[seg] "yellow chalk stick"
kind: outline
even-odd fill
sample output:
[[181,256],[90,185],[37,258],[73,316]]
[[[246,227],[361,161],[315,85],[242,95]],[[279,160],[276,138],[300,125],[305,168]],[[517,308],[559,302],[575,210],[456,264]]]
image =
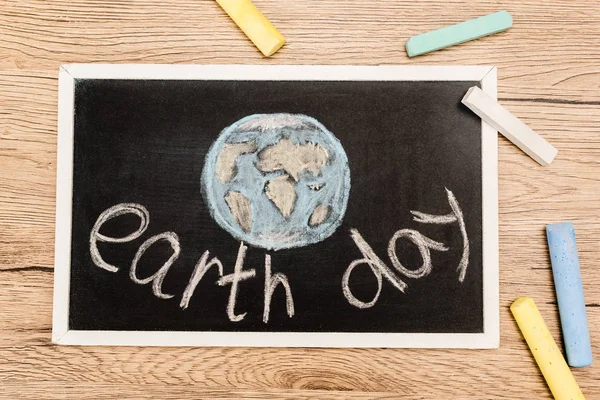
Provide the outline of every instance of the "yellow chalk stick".
[[250,0],[215,0],[247,36],[266,57],[270,56],[282,47],[286,40],[258,9],[254,5]]
[[520,297],[515,300],[510,308],[525,339],[555,399],[560,400],[586,400],[569,368],[561,352],[542,317],[532,298],[528,297]]

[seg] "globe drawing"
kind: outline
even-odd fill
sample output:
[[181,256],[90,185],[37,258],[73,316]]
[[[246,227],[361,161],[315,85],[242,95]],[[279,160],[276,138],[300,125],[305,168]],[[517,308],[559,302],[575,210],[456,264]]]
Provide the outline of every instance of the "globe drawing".
[[202,187],[204,199],[215,221],[236,239],[260,248],[271,250],[300,247],[319,242],[332,235],[341,223],[346,210],[350,189],[350,173],[347,156],[339,140],[318,121],[305,115],[279,113],[275,114],[258,114],[245,117],[223,130],[208,152],[202,175]]

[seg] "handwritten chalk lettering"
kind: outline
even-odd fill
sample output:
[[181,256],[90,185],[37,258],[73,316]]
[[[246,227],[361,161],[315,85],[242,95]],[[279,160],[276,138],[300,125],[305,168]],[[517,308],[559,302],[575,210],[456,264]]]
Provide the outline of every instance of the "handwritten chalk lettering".
[[235,315],[235,306],[238,288],[238,283],[249,279],[255,277],[256,273],[255,269],[251,269],[246,271],[242,271],[247,247],[241,241],[234,269],[234,273],[223,276],[217,281],[218,285],[223,286],[227,284],[231,284],[230,293],[227,308],[227,314],[230,321],[236,322],[244,319],[246,313]]
[[208,250],[203,253],[201,258],[196,265],[188,284],[184,292],[180,303],[180,307],[184,310],[188,307],[190,300],[193,295],[198,284],[205,274],[212,266],[216,266],[218,269],[219,276],[223,277],[223,266],[219,259],[214,256],[211,261],[207,263],[209,256],[209,252]]
[[263,322],[268,323],[270,311],[270,306],[273,293],[277,286],[280,284],[284,287],[286,295],[286,307],[288,316],[292,318],[294,314],[294,304],[290,286],[286,275],[282,273],[271,274],[271,257],[268,253],[265,256],[265,272],[264,295],[264,301]]
[[437,216],[423,213],[416,211],[411,211],[414,217],[414,221],[422,223],[437,224],[449,224],[454,222],[458,222],[463,241],[463,250],[461,259],[457,268],[459,275],[459,280],[462,284],[465,278],[467,270],[470,251],[469,242],[463,215],[455,196],[451,191],[445,188],[448,197],[448,201],[452,211],[450,214]]
[[[168,299],[174,297],[174,295],[166,294],[162,293],[162,284],[165,277],[174,261],[179,257],[180,251],[180,246],[178,236],[172,232],[166,232],[155,236],[154,236],[145,241],[139,248],[131,264],[130,273],[130,279],[137,284],[144,285],[150,282],[153,282],[153,292],[156,297],[163,299]],[[169,259],[152,275],[143,279],[139,279],[136,274],[137,265],[143,254],[155,243],[162,240],[165,240],[169,242],[173,250],[173,253]]]
[[[342,278],[342,292],[350,304],[358,308],[365,309],[375,305],[381,293],[383,277],[400,291],[404,292],[407,286],[374,252],[370,246],[356,229],[351,229],[351,237],[364,257],[350,263]],[[430,274],[432,270],[431,250],[442,251],[450,250],[444,244],[431,239],[414,230],[408,229],[401,229],[394,233],[388,244],[388,255],[393,266],[398,272],[409,278],[418,279]],[[465,278],[468,266],[469,252],[469,243],[462,211],[453,193],[445,187],[451,212],[445,215],[433,215],[411,210],[415,222],[441,225],[454,223],[458,224],[463,240],[463,252],[457,270],[459,274],[458,280],[462,283]],[[369,266],[377,280],[377,292],[371,301],[363,302],[354,296],[350,287],[350,277],[354,269],[361,264],[365,264]],[[414,270],[407,269],[399,260],[396,250],[397,241],[402,238],[408,239],[418,248],[422,261],[422,265]]]
[[[365,258],[353,261],[349,266],[343,276],[342,283],[342,289],[345,296],[349,303],[358,308],[369,308],[375,305],[381,292],[382,286],[382,275],[401,292],[405,291],[407,284],[403,281],[380,259],[376,255],[372,249],[356,229],[351,229],[351,237]],[[448,249],[442,244],[434,241],[413,230],[408,229],[404,229],[396,232],[390,240],[388,246],[388,252],[393,265],[401,273],[410,278],[418,278],[427,275],[431,270],[431,260],[430,249],[444,251]],[[376,295],[370,302],[366,303],[359,300],[354,296],[350,288],[349,283],[350,276],[355,267],[363,263],[369,265],[377,280],[378,287]],[[420,252],[423,263],[421,267],[414,271],[406,269],[399,261],[395,249],[397,239],[405,237],[415,244]]]
[[[123,243],[138,239],[146,230],[150,219],[149,213],[143,205],[132,203],[121,203],[107,209],[99,216],[90,233],[90,252],[93,263],[97,266],[111,272],[117,272],[119,268],[104,261],[99,252],[96,242]],[[179,238],[175,232],[165,232],[151,237],[140,245],[131,263],[129,274],[130,279],[135,283],[142,285],[152,282],[153,294],[157,297],[163,299],[170,299],[175,295],[162,293],[162,284],[172,265],[178,258],[181,252]],[[209,262],[210,252],[206,250],[196,264],[184,291],[179,305],[182,310],[187,309],[197,286],[211,267],[216,267],[221,278],[215,283],[221,287],[231,283],[229,299],[226,310],[229,321],[236,322],[243,320],[247,313],[236,314],[235,309],[239,283],[256,277],[256,269],[243,270],[243,265],[248,247],[242,241],[238,251],[233,274],[224,275],[223,263],[215,256]],[[272,273],[270,254],[265,254],[265,269],[263,321],[268,324],[272,296],[278,285],[282,285],[286,294],[286,305],[287,313],[290,318],[294,316],[294,304],[290,285],[287,276],[282,273]],[[159,241],[167,241],[171,246],[173,253],[163,265],[151,276],[144,278],[139,278],[137,269],[140,260],[148,249]],[[110,237],[99,233],[104,223],[112,219],[125,214],[134,214],[140,218],[140,224],[137,230],[124,237]]]
[[[113,272],[117,272],[119,268],[104,261],[101,256],[97,246],[97,242],[118,243],[125,243],[136,239],[142,235],[148,227],[149,221],[149,212],[142,205],[134,203],[121,203],[107,209],[99,216],[92,229],[89,242],[91,258],[95,265],[108,271]],[[140,225],[136,231],[124,237],[118,238],[109,237],[99,233],[100,229],[105,222],[126,214],[136,214],[140,219]]]
[[[345,272],[342,279],[342,286],[343,292],[347,300],[355,307],[363,309],[372,307],[377,301],[381,292],[382,286],[382,275],[399,290],[403,292],[408,285],[397,277],[391,269],[377,256],[373,250],[356,229],[351,229],[351,236],[364,258],[353,261],[349,266]],[[364,263],[370,267],[377,280],[378,288],[374,298],[369,302],[364,302],[356,298],[351,291],[349,283],[350,277],[355,267]]]
[[[388,244],[388,255],[394,270],[384,263],[356,229],[351,229],[350,235],[363,257],[350,263],[342,278],[342,289],[345,297],[351,305],[363,309],[373,307],[380,297],[384,278],[402,293],[406,290],[407,284],[398,275],[400,274],[413,279],[419,279],[430,274],[432,270],[431,250],[449,251],[447,246],[410,229],[401,229],[395,232]],[[137,239],[146,231],[150,219],[149,212],[142,205],[134,203],[120,203],[106,210],[99,216],[90,233],[90,252],[93,263],[97,266],[111,272],[117,272],[119,268],[104,261],[97,246],[97,242],[124,243]],[[138,249],[132,261],[129,274],[132,281],[142,285],[152,282],[153,292],[156,297],[163,299],[171,299],[175,295],[162,293],[162,284],[170,268],[178,258],[181,251],[178,236],[173,232],[165,232],[147,239]],[[226,310],[229,320],[233,322],[243,321],[247,313],[236,314],[235,310],[239,283],[256,277],[256,269],[243,270],[244,262],[248,247],[241,241],[233,273],[224,276],[223,263],[215,256],[209,261],[209,251],[205,251],[197,263],[181,298],[180,306],[183,310],[187,309],[198,284],[212,266],[216,267],[220,277],[215,284],[222,286],[231,284]],[[459,282],[463,282],[467,273],[470,247],[463,214],[456,198],[452,192],[445,188],[451,212],[444,215],[434,215],[416,211],[410,211],[414,221],[419,223],[445,225],[457,223],[463,239],[463,252],[457,269]],[[272,297],[277,286],[283,286],[286,296],[286,310],[290,318],[294,316],[294,303],[291,289],[287,276],[282,273],[272,273],[270,255],[265,253],[265,270],[263,322],[268,324]],[[170,243],[173,253],[165,263],[153,274],[146,278],[139,278],[136,272],[138,263],[144,254],[152,245],[164,239]],[[355,268],[363,264],[369,266],[377,281],[377,290],[371,301],[362,301],[355,297],[350,287],[350,278]],[[123,237],[112,237],[101,234],[100,230],[105,222],[126,214],[135,214],[141,219],[137,230]],[[397,253],[397,242],[402,239],[412,242],[418,248],[422,261],[421,266],[412,270],[405,267],[400,260]]]
[[[418,279],[429,274],[432,270],[431,257],[430,248],[439,251],[446,251],[449,249],[441,243],[432,240],[424,236],[420,233],[416,231],[408,229],[403,229],[396,232],[390,240],[388,247],[388,254],[393,266],[401,273],[410,278]],[[410,270],[404,267],[396,255],[396,244],[397,240],[404,237],[407,238],[417,246],[423,261],[423,263],[421,267],[415,270]]]

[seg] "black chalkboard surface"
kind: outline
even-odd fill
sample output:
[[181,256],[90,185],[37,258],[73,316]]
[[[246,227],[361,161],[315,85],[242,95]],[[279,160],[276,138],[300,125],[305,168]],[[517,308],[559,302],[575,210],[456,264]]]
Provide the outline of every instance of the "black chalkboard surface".
[[[459,102],[471,85],[495,91],[495,68],[316,67],[188,67],[184,70],[168,67],[71,66],[63,70],[61,93],[57,227],[57,253],[66,248],[68,256],[57,254],[54,341],[69,344],[99,344],[474,347],[497,347],[497,257],[495,135],[489,131],[489,144],[484,139],[487,127]],[[491,180],[491,190],[486,192],[485,178]],[[484,81],[491,70],[494,82]]]

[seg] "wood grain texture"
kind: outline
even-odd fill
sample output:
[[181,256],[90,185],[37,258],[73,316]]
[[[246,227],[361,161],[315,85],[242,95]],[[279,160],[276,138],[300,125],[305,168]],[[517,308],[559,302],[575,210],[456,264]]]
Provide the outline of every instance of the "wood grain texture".
[[[283,34],[289,42],[270,59],[264,59],[212,0],[43,0],[0,0],[0,399],[215,398],[274,398],[535,399],[552,398],[508,309],[513,299],[523,295],[533,296],[557,341],[562,340],[544,229],[546,223],[569,220],[575,223],[594,354],[600,358],[600,275],[596,273],[600,255],[597,244],[600,233],[600,31],[600,2],[593,0],[458,1],[418,0],[403,2],[392,0],[254,0],[257,6]],[[65,347],[50,345],[52,297],[56,144],[57,77],[59,64],[77,62],[148,63],[347,64],[403,64],[498,65],[500,102],[560,150],[550,167],[541,167],[504,139],[499,139],[501,348],[497,350],[308,349]],[[404,41],[414,34],[503,9],[512,12],[515,27],[501,34],[409,60],[404,51]],[[573,371],[587,399],[600,399],[600,361],[593,366]]]

